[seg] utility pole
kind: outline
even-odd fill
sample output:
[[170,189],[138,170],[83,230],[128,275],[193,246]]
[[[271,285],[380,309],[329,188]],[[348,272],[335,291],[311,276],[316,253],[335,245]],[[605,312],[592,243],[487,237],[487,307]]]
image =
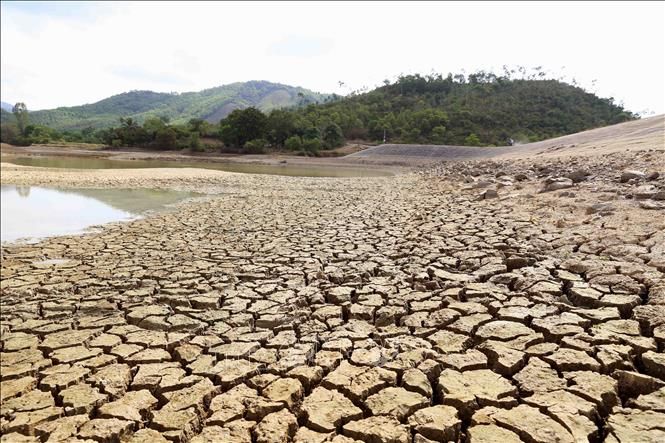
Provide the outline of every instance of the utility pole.
[[386,130],[384,127],[383,134],[383,142],[385,145],[386,141]]

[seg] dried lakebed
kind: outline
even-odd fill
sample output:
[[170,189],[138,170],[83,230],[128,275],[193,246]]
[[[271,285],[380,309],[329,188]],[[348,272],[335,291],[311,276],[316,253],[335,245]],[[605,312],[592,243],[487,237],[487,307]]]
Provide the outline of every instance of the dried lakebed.
[[5,247],[2,252],[0,424],[4,441],[243,442],[499,442],[661,441],[665,440],[665,226],[661,196],[664,187],[662,153],[648,151],[599,157],[443,164],[417,174],[383,178],[325,179],[230,174],[214,171],[88,172],[3,168],[3,182],[106,187],[163,187],[224,193],[210,200],[185,203],[177,209],[79,237],[52,238],[35,245]]

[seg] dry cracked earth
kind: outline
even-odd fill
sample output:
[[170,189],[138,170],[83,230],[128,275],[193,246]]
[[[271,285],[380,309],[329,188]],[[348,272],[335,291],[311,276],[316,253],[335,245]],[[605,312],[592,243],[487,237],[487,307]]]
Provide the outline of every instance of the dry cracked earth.
[[[8,246],[2,250],[0,423],[3,442],[365,442],[369,443],[490,442],[665,442],[665,156],[662,149],[597,157],[444,163],[416,173],[391,178],[317,179],[220,174],[220,194],[130,223],[110,225],[97,234],[49,239],[34,245]],[[234,181],[242,192],[226,192]],[[214,176],[205,185],[214,189]]]

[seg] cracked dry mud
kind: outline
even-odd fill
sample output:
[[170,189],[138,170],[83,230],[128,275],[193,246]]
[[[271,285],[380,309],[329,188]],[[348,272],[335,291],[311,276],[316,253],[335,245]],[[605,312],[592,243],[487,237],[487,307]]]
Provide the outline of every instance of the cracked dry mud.
[[[665,442],[665,231],[663,150],[652,150],[583,158],[487,161],[441,164],[420,172],[391,178],[319,179],[240,175],[206,171],[203,185],[190,170],[183,179],[128,171],[133,184],[216,190],[218,195],[180,205],[177,210],[125,224],[110,225],[97,234],[49,239],[34,245],[16,245],[3,248],[2,281],[0,420],[3,442],[357,442],[640,442]],[[18,182],[33,172],[32,181],[56,182],[63,172],[29,170],[8,172],[2,180]],[[87,172],[84,186],[89,186],[95,175]],[[75,172],[64,177],[76,185]]]

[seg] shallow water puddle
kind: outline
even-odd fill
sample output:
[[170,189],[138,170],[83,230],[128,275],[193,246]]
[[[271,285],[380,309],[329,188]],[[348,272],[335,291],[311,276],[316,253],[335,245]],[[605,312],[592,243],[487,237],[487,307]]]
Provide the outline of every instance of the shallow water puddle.
[[83,233],[89,227],[117,221],[127,221],[138,218],[147,211],[158,210],[187,198],[200,195],[188,192],[147,189],[62,189],[33,186],[1,185],[0,189],[1,243],[13,242],[18,240],[35,241],[45,237]]

